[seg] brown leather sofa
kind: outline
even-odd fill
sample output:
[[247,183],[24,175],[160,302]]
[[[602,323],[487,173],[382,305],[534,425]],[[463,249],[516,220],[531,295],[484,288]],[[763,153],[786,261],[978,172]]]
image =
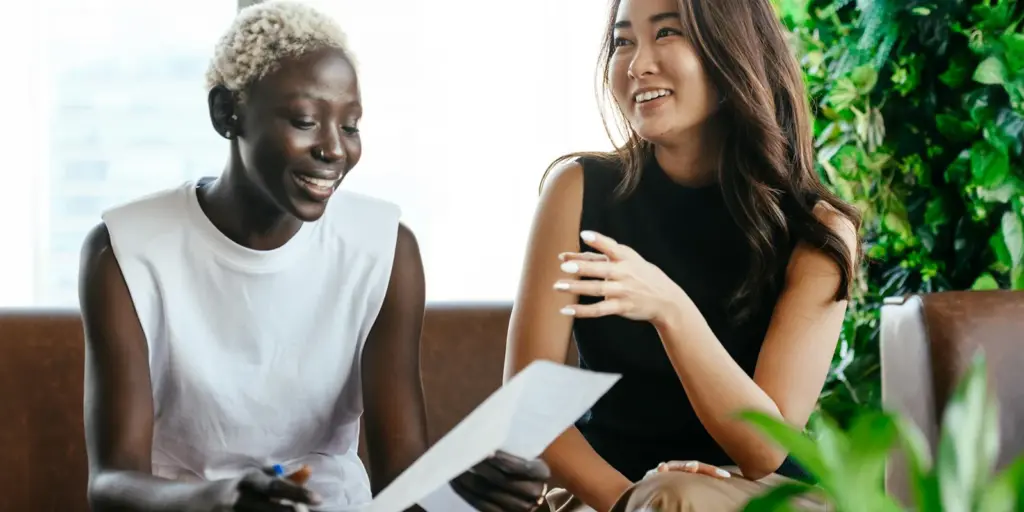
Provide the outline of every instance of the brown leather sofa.
[[[913,420],[926,436],[934,453],[944,406],[977,349],[982,349],[986,357],[990,384],[999,401],[1001,443],[996,468],[1002,468],[1024,453],[1024,354],[1024,291],[957,291],[889,299],[881,310],[880,336],[883,404],[889,409],[899,411]],[[909,504],[911,495],[904,458],[898,454],[887,468],[886,485],[888,492],[905,504]]]
[[[87,472],[82,420],[83,352],[82,329],[77,311],[0,310],[0,417],[4,423],[0,428],[0,511],[87,512],[86,491]],[[431,443],[443,436],[501,384],[506,334],[511,304],[431,304],[426,315],[421,352],[421,364]]]

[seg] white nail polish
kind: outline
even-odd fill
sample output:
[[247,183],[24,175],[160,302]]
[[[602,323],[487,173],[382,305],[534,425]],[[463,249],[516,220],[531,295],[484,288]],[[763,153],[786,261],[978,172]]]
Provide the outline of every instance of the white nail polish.
[[684,468],[688,470],[696,470],[698,467],[698,463],[694,461],[689,461],[684,464]]
[[559,290],[568,290],[570,286],[568,282],[567,282],[560,281],[555,283],[554,288],[554,289]]
[[715,471],[717,475],[723,478],[729,478],[731,477],[731,473],[722,469],[716,467],[716,471]]
[[560,310],[560,313],[567,316],[572,316],[575,314],[575,310],[573,308],[569,307],[565,307]]
[[568,273],[573,274],[579,272],[579,267],[577,263],[571,262],[564,262],[560,267],[562,271]]
[[596,240],[596,235],[594,232],[590,231],[582,231],[580,234],[580,238],[583,240],[587,242],[591,242],[595,240]]

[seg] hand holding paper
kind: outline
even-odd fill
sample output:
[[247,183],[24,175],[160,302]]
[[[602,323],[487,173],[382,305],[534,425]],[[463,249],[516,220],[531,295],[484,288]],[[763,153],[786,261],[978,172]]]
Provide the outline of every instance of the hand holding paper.
[[[536,361],[528,366],[487,399],[377,496],[363,512],[400,512],[417,503],[430,511],[458,512],[471,509],[463,500],[439,498],[435,493],[461,474],[500,450],[524,459],[535,459],[560,435],[590,408],[619,379],[619,375],[592,372],[548,361]],[[423,500],[433,494],[432,499]]]

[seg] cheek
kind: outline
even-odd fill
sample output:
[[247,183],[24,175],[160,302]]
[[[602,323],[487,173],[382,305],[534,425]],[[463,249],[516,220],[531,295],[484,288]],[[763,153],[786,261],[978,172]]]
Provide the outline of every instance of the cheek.
[[608,73],[614,99],[624,111],[628,110],[632,103],[630,96],[632,88],[632,83],[628,76],[628,68],[629,64],[628,60],[621,58],[613,58],[609,63]]
[[701,110],[713,108],[717,102],[718,95],[709,77],[705,72],[699,58],[691,51],[685,51],[673,58],[673,73],[680,83],[678,88],[687,92],[683,96],[683,101],[688,108]]
[[361,138],[357,136],[355,137],[349,137],[343,140],[343,145],[346,155],[346,170],[351,170],[359,161],[361,157]]
[[248,158],[247,167],[268,179],[275,178],[288,168],[291,161],[295,160],[301,145],[294,135],[275,128],[265,128],[248,140]]

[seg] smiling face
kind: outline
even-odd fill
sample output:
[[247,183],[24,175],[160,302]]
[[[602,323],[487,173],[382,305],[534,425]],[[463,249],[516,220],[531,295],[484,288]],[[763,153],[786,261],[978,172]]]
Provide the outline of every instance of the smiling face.
[[679,2],[675,0],[622,0],[616,11],[612,31],[612,46],[608,67],[608,71],[612,92],[619,109],[632,128],[641,138],[656,143],[669,144],[706,120],[718,109],[719,97],[704,68],[698,54],[687,38],[680,16]]
[[237,143],[247,179],[281,210],[307,222],[319,219],[325,211],[327,202],[344,177],[357,163],[361,154],[361,142],[357,126],[362,114],[359,89],[355,70],[341,49],[327,48],[282,61],[277,69],[252,85],[240,116],[241,128]]

